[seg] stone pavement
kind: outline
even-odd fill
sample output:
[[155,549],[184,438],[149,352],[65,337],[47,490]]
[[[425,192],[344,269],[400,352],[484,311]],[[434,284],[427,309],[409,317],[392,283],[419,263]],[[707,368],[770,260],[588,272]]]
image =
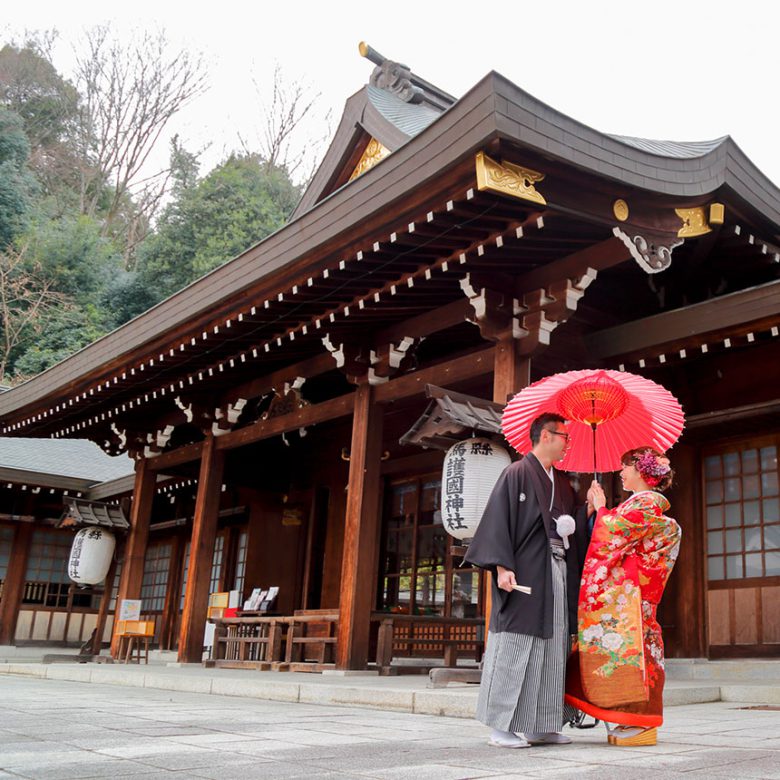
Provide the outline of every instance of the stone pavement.
[[487,747],[487,729],[472,720],[336,706],[270,701],[154,689],[5,675],[0,677],[3,706],[0,710],[0,778],[34,778],[38,780],[72,780],[90,778],[154,780],[158,778],[241,778],[374,778],[378,780],[456,780],[468,778],[660,778],[780,778],[780,712],[745,709],[745,705],[725,702],[669,707],[658,746],[631,749],[607,746],[603,729],[573,733],[575,744],[514,750]]
[[[168,665],[161,662],[147,665],[86,663],[80,664],[0,663],[0,674],[20,675],[47,679],[251,698],[288,702],[358,706],[391,711],[473,718],[478,686],[452,684],[444,689],[429,689],[427,676],[409,675],[383,677],[358,673],[352,675],[261,672],[251,670],[207,669],[200,665]],[[697,662],[669,663],[664,699],[667,707],[707,702],[724,701],[780,705],[780,662],[744,661],[737,662]]]

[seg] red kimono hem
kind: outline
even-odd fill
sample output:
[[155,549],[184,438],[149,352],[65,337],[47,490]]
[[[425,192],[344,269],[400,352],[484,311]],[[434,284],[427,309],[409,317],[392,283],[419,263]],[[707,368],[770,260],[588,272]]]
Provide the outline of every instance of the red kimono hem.
[[590,715],[600,720],[621,725],[649,728],[661,726],[663,722],[663,717],[659,715],[645,715],[605,709],[599,707],[591,703],[577,698],[567,693],[565,697],[565,702]]

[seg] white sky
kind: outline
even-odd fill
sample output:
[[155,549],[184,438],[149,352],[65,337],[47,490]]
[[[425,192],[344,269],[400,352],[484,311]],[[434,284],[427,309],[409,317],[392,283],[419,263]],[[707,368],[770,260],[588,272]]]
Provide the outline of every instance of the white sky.
[[[137,0],[123,8],[101,0],[27,0],[21,3],[6,3],[0,19],[1,40],[27,29],[57,28],[61,35],[56,64],[67,73],[70,45],[83,27],[108,21],[119,36],[136,27],[164,27],[173,41],[204,54],[210,66],[210,90],[187,108],[174,127],[190,150],[210,144],[204,159],[203,173],[240,145],[237,134],[250,138],[260,122],[252,76],[266,85],[277,61],[289,79],[300,79],[320,94],[320,115],[332,109],[331,128],[335,130],[345,99],[367,82],[373,65],[358,55],[357,44],[363,39],[385,56],[408,64],[417,74],[459,97],[492,69],[498,71],[541,100],[572,117],[605,132],[677,141],[705,140],[729,134],[763,172],[780,185],[780,118],[778,48],[780,6],[763,0],[692,2],[577,2],[527,1],[460,2],[295,2],[176,2]],[[314,136],[325,131],[314,125],[307,129]]]

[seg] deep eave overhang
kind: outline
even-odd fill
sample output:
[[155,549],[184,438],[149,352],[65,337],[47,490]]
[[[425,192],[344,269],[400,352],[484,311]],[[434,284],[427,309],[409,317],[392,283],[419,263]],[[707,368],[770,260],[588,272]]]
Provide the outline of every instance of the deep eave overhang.
[[[390,207],[497,138],[600,178],[686,201],[701,201],[706,195],[727,189],[749,206],[772,233],[772,240],[780,234],[780,191],[750,161],[729,137],[700,157],[685,158],[654,155],[588,127],[547,106],[493,71],[478,83],[436,121],[366,173],[341,188],[255,246],[113,332],[22,385],[0,395],[0,417],[8,419],[65,394],[120,362],[129,362],[165,349],[170,332],[187,324],[194,333],[212,318],[248,301],[240,296],[265,284],[270,294],[274,285],[289,282],[293,270],[303,276],[338,249],[336,242],[349,230],[380,218],[390,224],[398,218]],[[362,237],[354,232],[351,239]]]
[[70,477],[55,474],[3,467],[0,467],[0,483],[8,483],[22,485],[30,485],[43,488],[72,490],[84,493],[97,484],[95,480]]

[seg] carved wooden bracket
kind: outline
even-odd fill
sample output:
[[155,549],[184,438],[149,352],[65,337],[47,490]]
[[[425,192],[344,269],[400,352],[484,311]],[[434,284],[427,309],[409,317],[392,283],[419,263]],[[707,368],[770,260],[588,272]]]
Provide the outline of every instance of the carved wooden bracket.
[[358,384],[365,380],[371,366],[371,349],[362,344],[341,342],[337,344],[332,341],[328,333],[322,340],[325,347],[334,359],[336,365],[347,377],[351,383]]
[[413,347],[420,343],[421,338],[405,336],[397,344],[391,343],[385,344],[370,351],[370,361],[371,365],[368,371],[368,380],[370,384],[375,385],[384,383],[391,377],[406,367],[413,355]]
[[160,455],[167,445],[175,428],[174,425],[168,424],[155,432],[147,434],[146,441],[144,448],[144,456],[148,458],[152,458]]
[[301,389],[305,381],[304,377],[296,377],[293,381],[285,382],[281,391],[274,389],[274,395],[269,407],[262,415],[262,420],[267,420],[286,415],[300,409],[310,405],[310,401],[304,398],[302,394]]
[[623,242],[639,265],[648,273],[658,273],[670,267],[672,251],[678,246],[683,244],[685,240],[672,234],[651,231],[643,229],[641,235],[629,226],[625,226],[629,233],[618,227],[613,227],[613,234]]
[[510,294],[496,291],[482,285],[470,273],[460,280],[461,288],[468,298],[474,311],[475,317],[470,321],[479,327],[482,337],[487,340],[498,341],[511,332],[515,338],[521,338],[523,334],[518,329],[518,323],[515,317],[515,309],[516,301]]
[[487,288],[476,289],[470,274],[461,280],[461,287],[469,298],[475,312],[474,324],[479,326],[482,337],[488,340],[499,341],[509,336],[522,341],[520,349],[522,354],[530,354],[538,348],[549,344],[552,331],[575,311],[579,301],[598,273],[589,267],[582,275],[575,278],[558,280],[545,288],[524,293],[520,300]]
[[215,437],[223,435],[231,430],[238,420],[242,411],[246,405],[248,399],[240,398],[233,402],[229,402],[225,407],[219,407],[215,408],[213,416],[213,421],[211,425],[211,431]]

